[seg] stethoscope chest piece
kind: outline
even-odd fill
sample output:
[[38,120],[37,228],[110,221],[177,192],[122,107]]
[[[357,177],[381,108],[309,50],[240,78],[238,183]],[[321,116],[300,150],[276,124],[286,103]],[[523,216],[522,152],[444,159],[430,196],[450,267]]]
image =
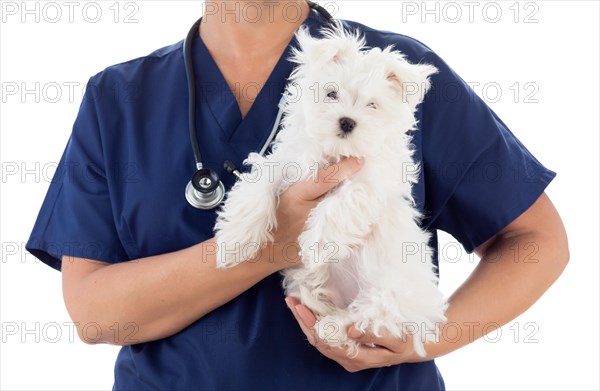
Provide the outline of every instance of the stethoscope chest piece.
[[196,208],[206,210],[212,209],[219,205],[223,200],[225,195],[225,191],[223,183],[219,179],[217,174],[214,170],[203,168],[205,169],[200,169],[195,172],[190,182],[187,184],[185,193],[187,201]]

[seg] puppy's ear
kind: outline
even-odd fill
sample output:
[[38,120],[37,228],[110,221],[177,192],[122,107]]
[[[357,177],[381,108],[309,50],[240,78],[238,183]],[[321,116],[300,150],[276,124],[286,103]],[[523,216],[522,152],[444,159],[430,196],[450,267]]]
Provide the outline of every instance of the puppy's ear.
[[340,25],[328,28],[321,30],[322,38],[312,37],[307,27],[302,26],[296,34],[296,38],[299,44],[299,50],[293,50],[293,55],[290,60],[299,64],[313,65],[320,67],[332,62],[340,64],[350,61],[364,48],[365,43],[364,39],[356,32],[352,33],[345,30]]
[[426,93],[431,88],[430,76],[438,72],[437,68],[428,64],[412,64],[408,62],[400,52],[392,52],[395,56],[394,60],[388,61],[386,69],[386,78],[393,88],[401,94],[403,101],[409,104],[414,109],[421,103]]
[[292,61],[302,65],[311,65],[317,63],[321,64],[321,63],[329,61],[334,58],[337,52],[336,48],[332,45],[327,43],[323,39],[319,39],[311,36],[309,29],[303,25],[296,34],[296,38],[298,42],[298,49],[293,49],[293,54]]
[[330,58],[330,61],[340,64],[351,62],[356,60],[358,56],[364,54],[363,50],[366,48],[366,41],[365,39],[358,30],[346,30],[340,22],[332,27],[322,30],[321,33],[328,45],[332,46],[335,50],[334,56]]

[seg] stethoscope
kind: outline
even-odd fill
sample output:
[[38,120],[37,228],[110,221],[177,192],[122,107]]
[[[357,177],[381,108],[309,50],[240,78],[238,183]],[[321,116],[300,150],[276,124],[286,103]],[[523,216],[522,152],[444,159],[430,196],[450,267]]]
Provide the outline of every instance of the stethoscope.
[[[196,119],[196,101],[195,78],[191,52],[193,39],[197,35],[201,21],[201,17],[190,29],[184,41],[183,48],[183,55],[187,80],[189,98],[188,99],[188,110],[189,132],[197,169],[185,188],[185,196],[190,205],[198,209],[207,210],[215,208],[223,201],[225,194],[225,188],[217,173],[213,169],[203,167],[202,157],[197,138]],[[263,156],[272,141],[279,127],[283,112],[284,96],[279,103],[279,108],[273,128],[270,134],[259,153]],[[315,10],[330,23],[334,22],[332,15],[321,6],[311,1],[307,0],[309,7]],[[232,162],[228,160],[223,163],[226,171],[241,179],[241,175]]]

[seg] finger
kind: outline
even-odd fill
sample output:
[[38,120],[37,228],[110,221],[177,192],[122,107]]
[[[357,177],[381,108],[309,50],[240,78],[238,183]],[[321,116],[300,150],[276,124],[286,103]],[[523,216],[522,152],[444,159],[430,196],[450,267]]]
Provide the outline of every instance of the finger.
[[297,298],[291,297],[287,297],[285,300],[293,314],[310,341],[317,349],[330,358],[335,358],[331,356],[346,357],[346,350],[339,348],[334,348],[328,345],[324,341],[319,338],[314,327],[316,323],[316,317],[309,308],[302,304],[300,302]]
[[312,345],[316,344],[315,334],[314,333],[314,329],[305,324],[304,320],[301,317],[295,307],[299,304],[299,300],[288,296],[285,300],[288,307],[291,311],[296,320],[309,341]]
[[381,347],[375,347],[371,348],[364,346],[360,346],[356,356],[349,358],[346,349],[337,347],[331,347],[317,337],[315,333],[314,326],[316,319],[313,313],[296,298],[292,297],[286,297],[285,301],[309,341],[320,353],[346,367],[351,367],[356,370],[392,365],[396,357],[392,352],[385,348]]
[[303,321],[305,325],[311,328],[314,328],[314,324],[315,326],[317,320],[312,311],[305,306],[301,304],[299,304],[294,307]]
[[318,340],[317,333],[316,335],[315,325],[317,321],[316,317],[312,311],[307,307],[305,305],[301,304],[299,300],[295,298],[290,298],[285,300],[292,310],[293,313],[298,316],[301,324],[304,328],[305,332],[308,332],[312,336],[314,341],[317,342]]
[[315,200],[322,196],[347,178],[361,169],[364,164],[364,159],[360,159],[352,157],[343,159],[338,163],[332,163],[319,170],[315,178],[310,178],[304,182],[299,183],[293,186],[289,189],[295,196],[302,200],[309,201]]
[[359,349],[359,353],[354,360],[359,360],[361,367],[366,368],[377,368],[394,365],[402,362],[397,353],[395,353],[386,348],[376,346],[374,347],[369,347],[361,345]]
[[300,304],[300,300],[298,298],[291,296],[287,296],[285,299],[286,303],[288,306],[289,307],[293,307],[296,305]]
[[407,338],[393,336],[385,329],[380,332],[381,336],[377,336],[369,331],[363,333],[353,325],[348,328],[348,336],[352,339],[365,345],[370,346],[375,345],[389,350],[393,352],[401,352],[405,350],[407,342]]

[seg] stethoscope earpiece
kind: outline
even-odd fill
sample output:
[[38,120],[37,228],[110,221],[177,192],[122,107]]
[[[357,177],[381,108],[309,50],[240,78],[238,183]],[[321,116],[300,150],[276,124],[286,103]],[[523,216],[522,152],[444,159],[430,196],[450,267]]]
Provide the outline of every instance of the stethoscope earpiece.
[[210,169],[199,169],[194,174],[192,178],[186,187],[185,195],[188,202],[194,207],[198,209],[209,210],[214,208],[220,204],[223,200],[225,195],[225,189],[216,172]]

